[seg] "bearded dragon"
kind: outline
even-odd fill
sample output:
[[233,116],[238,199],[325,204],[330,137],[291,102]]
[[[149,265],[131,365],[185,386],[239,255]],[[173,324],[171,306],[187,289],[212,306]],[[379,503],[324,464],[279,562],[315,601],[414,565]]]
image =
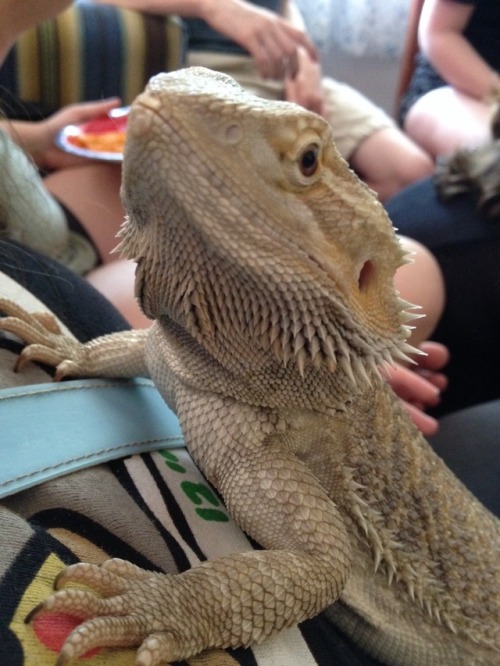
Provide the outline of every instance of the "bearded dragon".
[[[372,657],[389,666],[500,665],[499,523],[454,477],[414,427],[397,397],[379,375],[378,365],[413,353],[407,342],[412,313],[393,288],[393,272],[407,260],[382,206],[346,165],[334,146],[328,123],[293,103],[264,101],[245,92],[228,77],[198,68],[155,76],[130,110],[121,194],[128,214],[121,232],[121,251],[137,262],[136,293],[143,310],[154,322],[149,330],[118,333],[82,344],[44,328],[43,323],[3,301],[3,327],[34,343],[23,350],[22,362],[34,359],[57,365],[57,376],[149,374],[179,418],[190,453],[211,483],[218,489],[234,519],[265,549],[211,560],[176,576],[147,572],[118,559],[99,566],[83,563],[70,566],[58,579],[59,590],[33,612],[49,609],[73,613],[86,619],[67,637],[57,664],[66,664],[95,646],[139,646],[135,663],[144,666],[184,659],[208,649],[252,644],[322,611]],[[81,583],[103,595],[81,590]]]

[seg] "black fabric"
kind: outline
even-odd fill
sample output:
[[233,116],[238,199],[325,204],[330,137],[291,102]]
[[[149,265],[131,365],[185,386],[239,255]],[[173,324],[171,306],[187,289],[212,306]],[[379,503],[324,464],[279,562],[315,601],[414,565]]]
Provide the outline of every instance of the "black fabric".
[[0,85],[0,113],[7,118],[22,121],[39,121],[47,118],[57,111],[57,107],[52,107],[41,103],[22,100],[16,97],[11,91]]
[[476,198],[469,194],[462,194],[445,203],[439,197],[433,182],[433,178],[429,177],[406,187],[384,204],[391,219],[398,232],[421,242],[434,252],[446,247],[467,244],[471,242],[497,243],[500,238],[500,226],[479,213]]
[[3,240],[0,244],[0,270],[16,281],[33,294],[55,313],[80,341],[84,342],[100,335],[130,328],[126,321],[107,300],[88,283],[68,269],[43,255],[14,242]]
[[[464,4],[474,5],[475,9],[464,31],[464,35],[475,49],[493,69],[500,72],[500,2],[493,0],[469,0]],[[463,2],[463,0],[453,0],[456,1]]]
[[381,662],[366,655],[364,651],[330,622],[325,612],[310,620],[306,620],[299,626],[303,635],[319,664],[326,664],[334,666],[384,666]]
[[469,195],[462,195],[446,205],[439,200],[431,179],[425,179],[401,192],[386,203],[386,208],[393,223],[400,233],[420,241],[434,253],[442,269],[446,288],[446,304],[443,316],[432,338],[448,346],[452,357],[446,371],[450,381],[440,405],[433,413],[440,415],[480,403],[500,398],[500,346],[497,341],[500,328],[500,226],[477,214],[475,200]]
[[445,417],[441,419],[438,433],[430,439],[430,443],[438,454],[479,500],[496,515],[500,517],[500,401],[494,401],[473,407]]

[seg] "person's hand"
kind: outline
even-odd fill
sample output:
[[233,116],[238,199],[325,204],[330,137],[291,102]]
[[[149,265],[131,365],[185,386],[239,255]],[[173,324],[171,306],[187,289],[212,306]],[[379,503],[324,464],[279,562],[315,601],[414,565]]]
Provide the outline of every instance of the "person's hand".
[[46,119],[32,124],[33,128],[29,135],[30,139],[26,146],[35,162],[39,167],[49,170],[55,170],[83,163],[83,158],[69,154],[61,150],[56,146],[55,141],[57,135],[66,125],[83,123],[98,117],[107,115],[112,110],[120,105],[120,99],[115,97],[103,101],[79,103],[66,106]]
[[236,42],[251,54],[262,78],[282,79],[287,71],[294,76],[298,69],[297,57],[297,50],[300,46],[309,56],[312,61],[318,60],[315,47],[302,29],[296,27],[288,20],[271,11],[255,6],[243,0],[217,0],[207,4],[207,8],[202,18],[215,30]]
[[438,428],[438,421],[424,412],[426,408],[439,404],[441,392],[447,387],[447,378],[441,371],[449,359],[448,349],[444,345],[434,342],[424,342],[420,347],[421,351],[425,352],[427,356],[418,356],[416,360],[418,365],[410,368],[400,365],[393,367],[386,366],[381,368],[381,372],[396,393],[402,400],[404,405],[415,424],[425,436],[430,436],[436,433]]
[[312,60],[307,52],[302,48],[297,48],[297,60],[298,66],[297,71],[294,75],[288,71],[285,80],[285,100],[298,104],[326,118],[327,111],[322,86],[322,72],[319,62]]

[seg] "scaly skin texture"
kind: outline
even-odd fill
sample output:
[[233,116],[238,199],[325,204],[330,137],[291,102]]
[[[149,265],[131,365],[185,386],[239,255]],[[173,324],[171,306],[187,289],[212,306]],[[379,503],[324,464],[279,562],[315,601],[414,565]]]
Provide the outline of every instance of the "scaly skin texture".
[[[384,359],[405,357],[409,315],[394,290],[391,279],[405,258],[382,207],[346,166],[334,147],[326,121],[294,105],[264,101],[248,95],[227,78],[198,68],[155,77],[131,109],[125,159],[123,197],[129,215],[122,232],[122,252],[138,261],[137,294],[144,310],[155,322],[147,335],[116,334],[70,350],[48,331],[45,342],[52,363],[63,361],[58,374],[127,374],[141,357],[166,401],[179,415],[189,450],[209,480],[218,488],[237,523],[267,550],[219,558],[176,576],[152,574],[115,559],[101,565],[75,564],[60,577],[59,586],[84,581],[106,599],[66,587],[42,604],[42,609],[63,609],[88,619],[67,638],[58,663],[62,665],[96,645],[140,645],[136,663],[146,666],[188,657],[208,648],[251,644],[323,610],[366,651],[385,664],[405,666],[500,664],[499,523],[450,473],[413,426],[397,399],[375,369]],[[5,318],[3,327],[25,336],[30,317]],[[30,353],[30,358],[44,358],[43,346]]]

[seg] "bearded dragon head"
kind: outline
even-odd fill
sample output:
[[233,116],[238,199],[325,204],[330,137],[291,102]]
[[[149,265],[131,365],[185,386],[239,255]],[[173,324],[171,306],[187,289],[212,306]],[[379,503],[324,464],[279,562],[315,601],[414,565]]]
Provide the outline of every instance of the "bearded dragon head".
[[243,339],[247,345],[270,350],[284,365],[295,360],[301,372],[307,363],[335,370],[340,365],[348,372],[402,355],[411,350],[405,341],[409,333],[408,320],[414,316],[403,311],[410,305],[401,301],[393,288],[394,272],[407,261],[389,220],[373,193],[356,177],[336,150],[328,124],[322,118],[292,103],[267,101],[246,93],[230,78],[200,67],[154,77],[133,105],[129,119],[122,194],[128,216],[121,233],[121,251],[138,262],[136,291],[145,313],[153,318],[174,320],[215,355],[225,340]]

